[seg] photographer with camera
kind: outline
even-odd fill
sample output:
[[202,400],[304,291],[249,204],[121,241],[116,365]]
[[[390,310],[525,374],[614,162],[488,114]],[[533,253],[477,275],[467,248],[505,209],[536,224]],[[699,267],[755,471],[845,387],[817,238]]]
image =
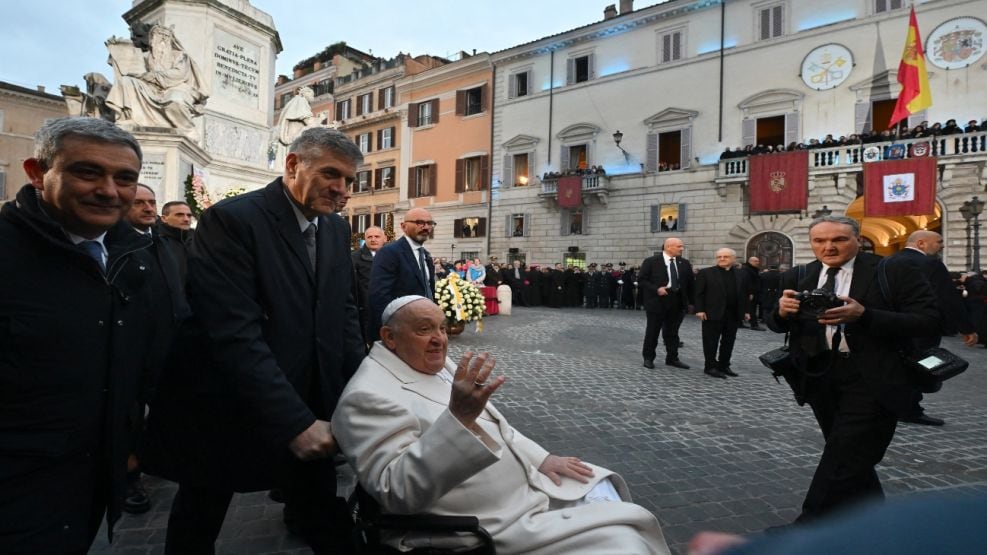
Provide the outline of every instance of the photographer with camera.
[[860,251],[859,222],[845,216],[827,216],[814,220],[809,227],[810,244],[816,259],[801,269],[795,268],[782,275],[782,295],[776,307],[767,317],[768,328],[779,333],[790,333],[791,360],[795,368],[785,375],[800,405],[809,403],[825,439],[825,446],[796,523],[805,523],[867,498],[884,496],[875,470],[893,437],[898,416],[909,410],[919,385],[903,366],[899,352],[909,349],[911,339],[939,334],[940,320],[934,294],[925,277],[913,271],[910,265],[892,260],[884,266],[890,290],[888,298],[882,293],[877,274],[880,257]]

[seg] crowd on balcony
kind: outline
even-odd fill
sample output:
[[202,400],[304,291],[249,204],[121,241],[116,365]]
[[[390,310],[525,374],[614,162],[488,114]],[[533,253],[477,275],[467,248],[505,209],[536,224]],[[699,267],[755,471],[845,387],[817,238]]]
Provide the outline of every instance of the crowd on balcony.
[[777,146],[760,144],[733,148],[727,147],[721,155],[719,160],[748,157],[753,155],[837,147],[842,146],[856,145],[926,137],[935,137],[949,135],[987,131],[987,117],[979,125],[975,119],[970,119],[965,127],[960,127],[954,119],[949,119],[945,124],[938,122],[930,125],[927,120],[910,129],[906,128],[896,133],[890,129],[875,133],[871,132],[866,132],[859,134],[844,135],[836,138],[831,134],[826,135],[822,140],[816,139],[809,139],[805,142],[791,142],[787,146],[778,144]]
[[585,168],[567,169],[561,172],[550,171],[543,174],[542,180],[550,180],[570,176],[584,176],[605,175],[606,172],[603,166],[592,165]]

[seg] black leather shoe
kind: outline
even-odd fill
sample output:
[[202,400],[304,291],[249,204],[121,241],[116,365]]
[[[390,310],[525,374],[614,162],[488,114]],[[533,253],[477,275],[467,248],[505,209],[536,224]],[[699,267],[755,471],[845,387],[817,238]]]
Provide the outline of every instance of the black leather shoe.
[[946,422],[942,419],[929,416],[923,413],[916,415],[910,415],[899,418],[899,421],[914,424],[932,426],[943,426]]
[[670,360],[666,361],[665,365],[676,367],[682,369],[688,369],[691,367],[678,359]]
[[650,369],[654,369],[655,367],[653,360],[644,360],[643,363],[643,367]]
[[723,368],[719,370],[722,373],[728,376],[733,377],[737,377],[740,375],[730,369],[728,366],[727,368]]
[[139,514],[146,513],[151,507],[150,499],[144,487],[139,474],[135,476],[129,476],[124,499],[121,509],[125,512],[132,514]]
[[709,376],[719,378],[726,379],[728,375],[718,370],[713,369],[709,370],[705,370],[704,373]]

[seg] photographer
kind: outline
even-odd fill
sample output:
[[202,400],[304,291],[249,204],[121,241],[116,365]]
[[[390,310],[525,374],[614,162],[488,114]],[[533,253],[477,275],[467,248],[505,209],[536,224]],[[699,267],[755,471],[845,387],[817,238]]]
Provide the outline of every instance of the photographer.
[[802,524],[869,497],[884,497],[875,469],[893,438],[898,415],[910,409],[917,387],[916,379],[904,369],[898,352],[909,349],[912,338],[939,334],[940,320],[933,291],[926,280],[904,263],[888,263],[884,268],[894,306],[882,294],[877,275],[880,257],[860,251],[859,222],[843,216],[827,216],[814,220],[809,227],[810,244],[816,259],[801,270],[794,268],[782,276],[783,293],[776,308],[767,316],[768,327],[775,332],[791,334],[791,356],[794,369],[785,375],[800,404],[809,403],[825,438],[825,446],[796,523]]

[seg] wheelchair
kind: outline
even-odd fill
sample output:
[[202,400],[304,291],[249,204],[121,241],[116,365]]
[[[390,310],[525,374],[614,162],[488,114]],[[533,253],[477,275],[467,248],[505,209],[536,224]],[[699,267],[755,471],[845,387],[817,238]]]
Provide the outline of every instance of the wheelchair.
[[[476,516],[456,516],[421,514],[417,515],[397,515],[381,513],[379,504],[357,483],[348,503],[354,523],[353,542],[357,548],[356,555],[378,555],[402,553],[437,555],[496,555],[495,547],[491,536],[479,523]],[[389,532],[404,533],[421,538],[420,545],[409,551],[401,551],[382,543],[381,537]]]

